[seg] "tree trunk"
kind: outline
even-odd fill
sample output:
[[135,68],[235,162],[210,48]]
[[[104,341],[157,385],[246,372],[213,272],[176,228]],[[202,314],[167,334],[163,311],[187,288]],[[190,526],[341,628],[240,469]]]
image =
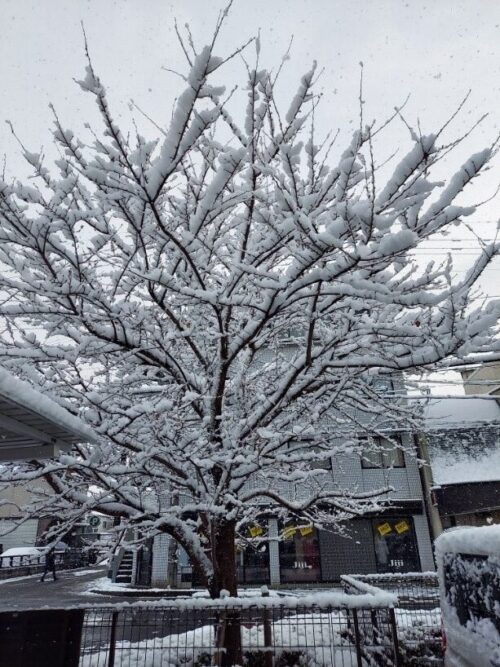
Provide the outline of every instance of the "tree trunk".
[[[222,589],[228,591],[231,597],[237,597],[237,580],[235,534],[235,522],[222,522],[216,524],[213,529],[212,538],[212,556],[214,571],[214,575],[210,583],[210,596],[215,599],[220,598]],[[225,650],[220,653],[218,663],[224,667],[229,667],[242,664],[241,629],[240,612],[228,610],[222,613],[217,631],[216,646]]]

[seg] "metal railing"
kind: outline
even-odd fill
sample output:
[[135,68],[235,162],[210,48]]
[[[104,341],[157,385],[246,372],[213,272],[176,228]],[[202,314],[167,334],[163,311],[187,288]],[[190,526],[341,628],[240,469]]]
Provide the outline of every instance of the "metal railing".
[[[397,628],[394,609],[369,600],[369,596],[349,596],[336,594],[332,604],[302,602],[300,598],[259,598],[217,600],[178,600],[168,604],[158,603],[95,607],[82,609],[48,610],[25,613],[42,615],[40,619],[32,618],[23,624],[23,612],[0,614],[0,667],[3,654],[9,661],[9,667],[156,667],[198,667],[204,665],[244,665],[248,667],[294,666],[315,667],[403,667],[399,654]],[[239,637],[239,659],[230,658],[227,637]],[[38,627],[44,628],[42,642],[45,652],[36,645]],[[49,618],[51,614],[68,614],[68,622],[59,617],[55,623]],[[47,634],[62,633],[63,626],[65,634],[58,639]],[[48,649],[57,645],[60,658]],[[67,649],[64,644],[68,635],[72,639]],[[1,632],[8,625],[9,632]],[[7,645],[1,645],[2,636]]]
[[230,610],[226,607],[183,607],[173,606],[154,609],[143,607],[114,611],[110,609],[87,611],[83,624],[80,667],[141,667],[145,665],[224,665],[224,637],[230,634],[236,625],[241,637],[241,651],[242,663],[253,667],[277,665],[307,665],[341,667],[374,664],[390,666],[397,665],[395,623],[390,609],[360,609],[302,606],[291,609],[284,606],[261,607],[257,604]]
[[433,572],[423,573],[364,575],[345,575],[341,577],[344,590],[351,594],[364,594],[381,590],[395,594],[398,599],[394,610],[401,660],[404,665],[414,666],[443,665],[443,650],[439,584],[437,574]]
[[[45,566],[45,554],[38,555],[22,555],[0,556],[0,580],[30,575],[39,573],[43,571]],[[75,551],[71,550],[63,553],[56,553],[55,560],[56,569],[74,569],[79,567],[83,567],[89,564],[88,556],[80,551]]]

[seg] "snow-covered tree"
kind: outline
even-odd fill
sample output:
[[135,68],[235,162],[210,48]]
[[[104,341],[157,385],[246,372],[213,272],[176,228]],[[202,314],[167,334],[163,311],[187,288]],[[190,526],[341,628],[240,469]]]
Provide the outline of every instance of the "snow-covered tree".
[[189,67],[169,121],[158,127],[155,141],[121,130],[112,114],[105,89],[90,60],[80,87],[94,97],[104,126],[82,141],[55,116],[54,141],[61,153],[53,168],[46,165],[42,155],[21,149],[34,172],[30,183],[0,183],[1,362],[84,418],[98,434],[96,443],[83,444],[55,460],[5,466],[0,472],[5,483],[34,481],[43,476],[57,493],[34,504],[72,524],[92,509],[120,517],[143,538],[165,532],[179,542],[204,574],[214,597],[224,588],[236,595],[235,541],[271,505],[278,516],[331,526],[379,507],[389,488],[365,492],[334,483],[320,462],[343,453],[360,453],[362,444],[353,436],[368,428],[381,430],[380,414],[390,424],[408,424],[414,413],[405,400],[384,392],[369,378],[434,368],[445,360],[492,349],[499,304],[473,306],[471,295],[480,274],[500,248],[498,244],[485,245],[463,280],[453,282],[451,262],[423,265],[414,252],[430,238],[441,235],[475,210],[456,204],[456,198],[490,161],[494,147],[477,152],[444,184],[431,181],[435,165],[455,146],[442,143],[442,130],[425,136],[410,130],[407,154],[390,168],[376,163],[372,146],[386,126],[362,125],[334,161],[332,142],[317,143],[313,126],[319,98],[314,94],[315,66],[303,76],[287,108],[280,110],[275,93],[279,78],[258,64],[245,70],[247,103],[240,119],[229,114],[233,100],[217,80],[228,59],[215,56],[214,41],[202,50],[184,48]]

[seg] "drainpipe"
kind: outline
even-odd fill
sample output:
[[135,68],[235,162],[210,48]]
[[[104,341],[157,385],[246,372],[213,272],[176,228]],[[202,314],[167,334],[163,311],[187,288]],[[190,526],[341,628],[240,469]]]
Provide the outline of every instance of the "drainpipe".
[[418,458],[425,463],[419,465],[419,470],[424,499],[424,504],[431,537],[435,540],[443,531],[443,527],[437,506],[433,503],[431,490],[434,486],[428,451],[428,446],[426,437],[422,434],[415,434],[415,443]]

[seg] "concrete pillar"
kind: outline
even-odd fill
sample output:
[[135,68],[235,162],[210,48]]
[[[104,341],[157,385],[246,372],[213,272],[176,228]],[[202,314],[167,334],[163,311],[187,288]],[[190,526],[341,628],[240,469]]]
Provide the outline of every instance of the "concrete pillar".
[[270,585],[280,585],[280,573],[279,550],[279,543],[278,538],[279,536],[278,523],[277,519],[270,519],[268,524],[269,546],[269,557],[270,579]]
[[422,515],[413,515],[414,526],[422,570],[423,571],[434,571],[435,569],[432,546],[427,519],[425,515],[421,514]]
[[159,534],[154,537],[153,544],[153,557],[151,579],[151,585],[154,587],[168,587],[168,548],[170,537],[165,534]]

